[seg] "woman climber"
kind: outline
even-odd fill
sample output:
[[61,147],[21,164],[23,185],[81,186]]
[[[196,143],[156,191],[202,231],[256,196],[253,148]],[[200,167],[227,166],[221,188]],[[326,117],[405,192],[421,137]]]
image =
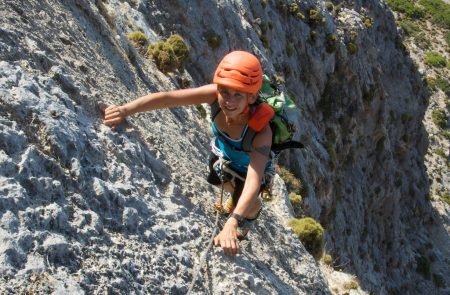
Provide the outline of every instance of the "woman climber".
[[255,104],[258,92],[262,85],[262,67],[257,57],[250,53],[243,51],[233,51],[225,56],[216,69],[212,84],[194,88],[155,93],[149,94],[121,106],[112,105],[105,109],[104,124],[114,127],[127,117],[136,113],[171,107],[208,103],[211,107],[212,128],[214,137],[211,143],[212,153],[209,165],[210,171],[208,182],[215,185],[223,184],[225,189],[232,195],[225,203],[224,208],[229,217],[220,232],[214,239],[214,245],[222,247],[226,255],[235,255],[239,249],[239,240],[246,236],[251,227],[253,222],[258,216],[262,205],[259,196],[263,186],[268,184],[273,173],[273,169],[270,158],[272,139],[272,131],[267,123],[254,137],[251,143],[251,150],[247,151],[242,147],[244,135],[248,130],[248,122],[256,110]]

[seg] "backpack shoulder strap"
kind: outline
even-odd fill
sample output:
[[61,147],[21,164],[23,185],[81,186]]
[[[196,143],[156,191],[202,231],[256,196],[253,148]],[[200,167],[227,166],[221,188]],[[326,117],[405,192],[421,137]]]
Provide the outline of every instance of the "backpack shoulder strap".
[[304,148],[304,144],[298,141],[289,141],[287,142],[286,142],[278,144],[273,144],[271,148],[274,152],[279,152],[285,149],[298,148],[302,149]]
[[251,152],[252,148],[252,144],[253,140],[257,133],[257,131],[256,131],[249,126],[249,127],[244,135],[244,136],[242,140],[242,145],[243,151],[247,152]]
[[249,119],[247,125],[248,125],[248,129],[243,138],[242,145],[244,151],[249,152],[252,150],[252,144],[253,140],[257,133],[261,131],[265,126],[267,126],[275,114],[273,108],[267,103],[264,102],[259,104],[256,108],[254,112]]

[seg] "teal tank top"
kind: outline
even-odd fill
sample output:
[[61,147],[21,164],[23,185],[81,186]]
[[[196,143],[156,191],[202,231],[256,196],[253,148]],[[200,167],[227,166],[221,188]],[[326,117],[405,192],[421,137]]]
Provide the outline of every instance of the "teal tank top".
[[211,142],[212,151],[215,155],[223,158],[226,160],[230,161],[230,168],[238,172],[246,174],[248,166],[250,162],[250,154],[244,151],[242,147],[242,140],[244,135],[248,128],[248,126],[246,125],[239,139],[235,140],[231,138],[224,133],[219,130],[213,120],[211,124],[212,130],[214,137]]
[[[230,168],[237,172],[245,174],[247,173],[248,166],[250,162],[250,153],[243,151],[243,139],[248,129],[248,125],[245,126],[239,139],[236,140],[231,138],[226,134],[218,129],[215,122],[215,118],[221,110],[216,100],[211,106],[211,126],[214,137],[212,138],[211,147],[213,154],[226,160],[230,161]],[[271,159],[273,155],[271,155],[266,165],[265,174],[274,174],[273,167]]]

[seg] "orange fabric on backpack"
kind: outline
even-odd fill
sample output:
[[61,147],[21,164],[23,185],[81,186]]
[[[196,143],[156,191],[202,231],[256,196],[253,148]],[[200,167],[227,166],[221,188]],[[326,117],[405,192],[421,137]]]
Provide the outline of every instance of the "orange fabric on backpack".
[[252,114],[247,123],[250,128],[258,132],[262,130],[269,122],[273,117],[275,115],[275,111],[273,109],[269,104],[265,103],[260,103],[257,107],[254,113]]

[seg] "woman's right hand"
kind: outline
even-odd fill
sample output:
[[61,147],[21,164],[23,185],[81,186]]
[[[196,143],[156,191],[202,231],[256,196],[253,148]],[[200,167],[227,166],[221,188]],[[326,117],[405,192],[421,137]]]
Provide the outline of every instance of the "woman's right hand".
[[106,108],[104,112],[105,114],[103,123],[106,125],[111,126],[113,130],[127,117],[125,109],[121,106],[111,105]]

